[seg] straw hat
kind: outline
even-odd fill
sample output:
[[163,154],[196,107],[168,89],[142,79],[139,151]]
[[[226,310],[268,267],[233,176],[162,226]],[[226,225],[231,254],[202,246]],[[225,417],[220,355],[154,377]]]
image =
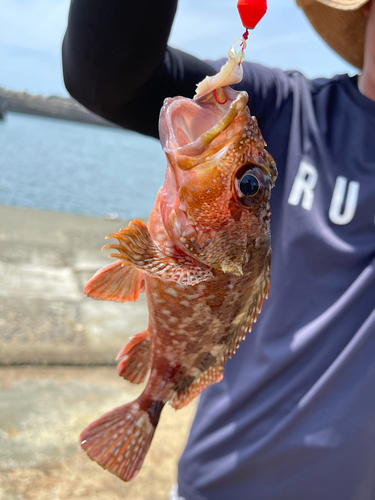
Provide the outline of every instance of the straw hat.
[[334,51],[355,67],[362,69],[364,52],[364,41],[366,22],[366,18],[361,7],[369,0],[296,0],[298,6],[301,7],[310,22],[317,32]]

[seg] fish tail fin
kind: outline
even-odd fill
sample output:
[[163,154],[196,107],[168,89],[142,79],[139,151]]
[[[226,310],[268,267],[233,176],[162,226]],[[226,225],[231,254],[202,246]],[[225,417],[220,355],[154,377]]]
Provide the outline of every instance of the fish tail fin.
[[141,467],[153,437],[164,403],[160,401],[148,401],[146,406],[139,397],[137,401],[115,408],[92,423],[81,433],[80,440],[81,447],[85,450],[90,458],[109,471],[125,481],[129,481],[137,475]]
[[150,367],[151,357],[151,338],[147,329],[131,337],[129,342],[125,346],[118,354],[116,358],[117,360],[122,357],[125,356],[123,360],[118,363],[117,370],[118,374],[129,381],[137,384],[143,381]]

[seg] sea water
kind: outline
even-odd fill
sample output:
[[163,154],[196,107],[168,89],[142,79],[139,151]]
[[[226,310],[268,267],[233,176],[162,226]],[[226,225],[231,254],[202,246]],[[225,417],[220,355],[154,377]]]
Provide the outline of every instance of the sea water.
[[149,216],[158,188],[163,184],[165,169],[165,157],[157,140],[124,130],[27,115],[8,113],[0,124],[0,204],[78,214],[118,218],[143,218]]

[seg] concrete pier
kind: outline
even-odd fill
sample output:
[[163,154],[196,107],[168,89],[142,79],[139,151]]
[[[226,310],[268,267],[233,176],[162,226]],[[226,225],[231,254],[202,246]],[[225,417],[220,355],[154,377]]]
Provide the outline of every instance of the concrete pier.
[[176,476],[177,460],[182,450],[195,409],[196,401],[176,413],[169,405],[164,409],[151,447],[139,476],[132,483],[125,483],[92,462],[80,448],[78,438],[83,428],[106,411],[136,398],[143,389],[118,377],[114,364],[115,355],[131,335],[147,326],[147,309],[144,295],[138,302],[121,304],[97,301],[84,297],[82,291],[84,284],[97,270],[111,261],[100,251],[106,235],[124,226],[126,222],[0,206],[0,469],[0,500],[118,500],[126,498],[133,500],[166,500]]
[[102,246],[106,243],[105,236],[125,226],[128,221],[113,220],[0,206],[0,364],[67,364],[71,365],[96,364],[113,364],[117,353],[131,335],[144,329],[148,322],[146,300],[143,293],[135,303],[119,303],[99,301],[84,297],[82,290],[86,282],[96,271],[112,262],[108,257],[109,251],[101,252]]

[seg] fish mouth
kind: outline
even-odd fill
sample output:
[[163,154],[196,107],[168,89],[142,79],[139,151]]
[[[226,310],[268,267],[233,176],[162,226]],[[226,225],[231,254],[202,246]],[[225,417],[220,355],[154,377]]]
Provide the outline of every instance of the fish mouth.
[[[228,87],[222,87],[211,93],[191,100],[183,97],[168,98],[164,102],[160,117],[160,138],[163,149],[168,156],[189,157],[198,157],[208,149],[219,150],[223,145],[231,140],[233,135],[228,129],[238,115],[243,111],[247,104],[248,96],[246,92],[238,92]],[[179,167],[185,169],[192,168],[191,162],[184,168],[183,162],[178,161]]]

